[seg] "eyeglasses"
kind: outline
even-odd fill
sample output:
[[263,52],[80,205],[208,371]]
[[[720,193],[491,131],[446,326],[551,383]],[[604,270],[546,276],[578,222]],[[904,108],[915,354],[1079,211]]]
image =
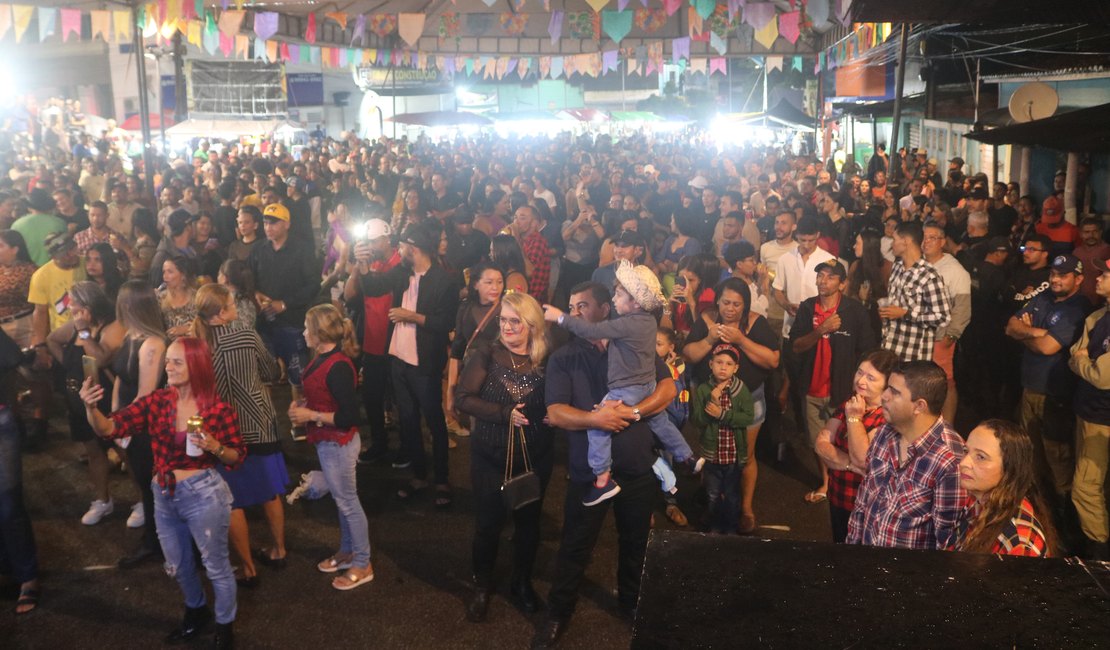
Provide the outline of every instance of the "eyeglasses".
[[1026,246],[1021,246],[1019,250],[1022,252],[1030,251],[1031,252],[1046,252],[1046,249],[1032,247],[1025,245]]
[[942,236],[925,236],[924,238],[923,236],[923,241],[942,241],[946,238]]
[[499,325],[502,329],[506,329],[512,331],[518,331],[523,327],[524,323],[520,318],[509,318],[499,317]]

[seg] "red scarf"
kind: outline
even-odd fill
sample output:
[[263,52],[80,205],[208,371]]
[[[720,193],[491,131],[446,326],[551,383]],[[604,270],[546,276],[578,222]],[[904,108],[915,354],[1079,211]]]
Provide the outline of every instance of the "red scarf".
[[[831,385],[831,368],[832,352],[829,334],[825,334],[817,342],[812,376],[808,395],[814,397],[829,397]],[[840,296],[838,296],[836,304],[828,311],[823,308],[820,298],[815,301],[813,320],[814,331],[828,318],[837,312],[840,302]]]

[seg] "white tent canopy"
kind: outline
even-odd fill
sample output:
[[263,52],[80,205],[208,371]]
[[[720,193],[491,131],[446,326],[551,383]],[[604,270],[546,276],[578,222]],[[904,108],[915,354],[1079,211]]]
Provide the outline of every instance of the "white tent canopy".
[[301,126],[287,120],[273,119],[267,120],[234,119],[218,118],[191,118],[166,129],[167,136],[174,137],[204,137],[226,139],[232,139],[244,136],[262,137],[271,135],[276,129],[283,128],[290,130],[303,130]]

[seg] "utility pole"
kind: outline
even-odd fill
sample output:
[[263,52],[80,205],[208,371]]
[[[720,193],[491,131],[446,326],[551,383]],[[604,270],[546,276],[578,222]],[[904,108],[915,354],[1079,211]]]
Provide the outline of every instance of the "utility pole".
[[132,50],[136,63],[136,70],[138,82],[140,120],[143,143],[143,156],[144,178],[147,194],[151,199],[155,199],[154,182],[154,153],[152,149],[148,81],[146,76],[145,53],[142,30],[143,26],[139,20],[139,1],[135,0],[131,7],[133,34]]

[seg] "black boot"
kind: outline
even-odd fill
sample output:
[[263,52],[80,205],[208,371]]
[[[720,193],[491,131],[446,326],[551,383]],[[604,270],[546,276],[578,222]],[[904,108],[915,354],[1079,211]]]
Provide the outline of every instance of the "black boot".
[[490,579],[476,576],[474,578],[475,591],[470,601],[467,606],[466,618],[469,622],[476,623],[483,622],[486,618],[488,611],[490,599],[492,592],[492,587]]
[[188,642],[203,632],[212,620],[212,614],[207,607],[203,606],[198,608],[187,608],[181,625],[166,636],[165,643],[173,645]]
[[1086,559],[1106,562],[1110,560],[1110,544],[1107,542],[1098,542],[1087,537],[1085,540],[1085,555]]
[[539,597],[533,588],[529,574],[520,573],[513,576],[510,588],[510,593],[513,603],[522,611],[530,614],[541,610],[542,604]]
[[234,647],[233,623],[227,623],[225,624],[217,624],[213,643],[213,647],[217,650],[228,650]]

